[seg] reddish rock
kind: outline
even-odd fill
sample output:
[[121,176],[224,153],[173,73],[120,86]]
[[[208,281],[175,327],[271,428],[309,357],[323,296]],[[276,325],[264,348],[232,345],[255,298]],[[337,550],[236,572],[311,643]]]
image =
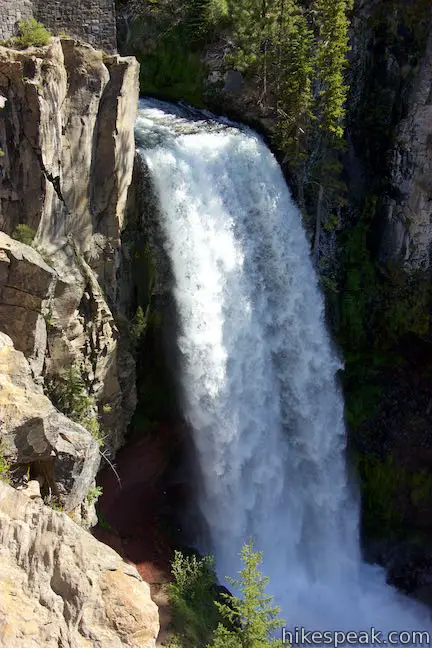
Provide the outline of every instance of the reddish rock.
[[165,501],[164,481],[169,470],[171,457],[178,444],[179,434],[175,427],[162,426],[155,432],[149,433],[143,438],[133,441],[120,451],[116,459],[116,469],[119,479],[111,468],[106,468],[101,472],[99,483],[104,490],[97,506],[100,522],[92,533],[101,541],[112,547],[125,559],[135,564],[143,579],[152,585],[167,582],[170,578],[170,563],[173,551],[165,531],[161,513],[164,509]]

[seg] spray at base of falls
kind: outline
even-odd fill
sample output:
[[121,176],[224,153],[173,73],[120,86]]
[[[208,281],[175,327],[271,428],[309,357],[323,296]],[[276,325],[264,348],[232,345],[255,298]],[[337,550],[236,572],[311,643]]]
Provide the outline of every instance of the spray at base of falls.
[[358,533],[359,506],[346,472],[343,400],[335,376],[341,365],[325,327],[323,302],[301,219],[275,158],[255,133],[215,121],[188,119],[178,108],[147,100],[141,104],[136,129],[140,152],[146,162],[160,206],[161,224],[174,277],[174,295],[179,318],[178,345],[181,362],[183,412],[193,431],[202,480],[199,506],[209,527],[220,577],[237,572],[240,547],[250,538],[264,554],[264,572],[270,577],[271,589],[290,624],[320,630],[364,630],[373,626],[381,631],[422,629],[430,623],[424,610],[386,585],[383,570],[361,563]]

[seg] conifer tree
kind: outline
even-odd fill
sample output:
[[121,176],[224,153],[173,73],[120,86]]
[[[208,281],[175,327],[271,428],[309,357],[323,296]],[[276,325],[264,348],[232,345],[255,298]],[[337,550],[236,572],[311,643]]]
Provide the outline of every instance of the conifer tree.
[[188,0],[186,7],[185,25],[187,29],[188,39],[193,43],[202,40],[207,40],[211,35],[211,31],[223,20],[228,16],[228,9],[227,0]]
[[234,28],[234,40],[237,48],[234,60],[237,69],[243,72],[252,71],[258,75],[263,84],[263,91],[265,95],[267,87],[269,54],[274,46],[274,40],[277,12],[277,0],[241,0],[237,2],[231,2],[231,10],[230,15]]
[[242,547],[241,556],[243,567],[240,572],[239,579],[228,579],[229,583],[240,593],[239,597],[228,594],[224,595],[225,603],[215,602],[226,625],[219,624],[212,643],[208,648],[269,648],[277,644],[278,640],[271,637],[272,633],[283,625],[283,621],[278,618],[280,609],[272,605],[272,597],[266,594],[265,590],[269,582],[268,578],[263,576],[259,570],[263,558],[262,553],[254,551],[253,543],[251,542]]
[[348,33],[349,25],[348,12],[352,4],[351,0],[313,0],[312,7],[312,14],[317,44],[315,64],[317,92],[315,109],[317,118],[321,128],[332,136],[339,138],[343,135],[343,122],[348,88],[344,78],[344,72],[347,65],[347,53],[349,49],[349,37]]
[[312,101],[313,47],[312,33],[308,25],[305,13],[294,0],[279,0],[277,46],[273,63],[274,77],[277,78],[278,142],[282,149],[291,156],[292,163],[299,153],[299,135],[307,129],[311,116]]

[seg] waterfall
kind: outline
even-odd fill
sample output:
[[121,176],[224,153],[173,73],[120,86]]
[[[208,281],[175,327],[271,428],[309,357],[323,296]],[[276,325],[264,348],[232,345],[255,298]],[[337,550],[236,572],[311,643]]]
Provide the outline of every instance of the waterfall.
[[239,549],[250,537],[265,556],[263,571],[270,577],[271,591],[281,605],[289,626],[298,625],[313,629],[390,630],[422,629],[425,625],[425,611],[386,585],[383,570],[361,563],[358,532],[359,507],[356,493],[349,483],[346,465],[343,399],[335,377],[342,364],[326,331],[323,303],[300,214],[291,197],[278,163],[259,136],[249,130],[201,116],[197,117],[159,102],[142,101],[136,128],[139,149],[146,162],[159,203],[164,243],[173,271],[175,300],[179,321],[178,342],[184,415],[192,428],[202,479],[198,505],[209,527],[220,577],[237,574]]

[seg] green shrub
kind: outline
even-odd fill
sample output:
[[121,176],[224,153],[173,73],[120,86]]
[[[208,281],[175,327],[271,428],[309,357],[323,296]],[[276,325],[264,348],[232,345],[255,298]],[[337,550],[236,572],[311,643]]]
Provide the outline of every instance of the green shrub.
[[46,381],[46,390],[48,395],[55,406],[64,414],[87,429],[99,444],[99,446],[103,446],[103,441],[98,417],[95,412],[95,406],[93,398],[88,395],[87,389],[79,368],[73,364],[69,369],[58,376],[57,376]]
[[11,237],[20,242],[31,246],[37,233],[32,228],[25,224],[18,224],[14,230]]
[[214,604],[214,600],[216,592],[216,577],[213,557],[207,556],[200,558],[194,556],[185,556],[180,552],[176,551],[172,567],[173,582],[169,585],[169,594],[173,612],[173,623],[176,634],[175,642],[183,648],[200,648],[205,645],[211,640],[220,618],[219,613]]
[[90,488],[86,496],[86,500],[88,505],[91,505],[96,502],[103,493],[103,488],[99,486],[95,486],[91,488]]
[[44,46],[48,44],[51,38],[51,33],[46,29],[44,25],[40,23],[34,18],[30,18],[27,20],[21,20],[19,23],[19,35],[15,40],[16,44],[24,48],[32,46]]
[[141,339],[147,327],[147,314],[144,313],[143,308],[139,306],[134,317],[130,327],[130,334],[133,342],[136,346]]
[[10,472],[11,466],[10,461],[6,458],[2,444],[0,442],[0,480],[9,483],[11,476]]

